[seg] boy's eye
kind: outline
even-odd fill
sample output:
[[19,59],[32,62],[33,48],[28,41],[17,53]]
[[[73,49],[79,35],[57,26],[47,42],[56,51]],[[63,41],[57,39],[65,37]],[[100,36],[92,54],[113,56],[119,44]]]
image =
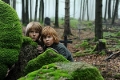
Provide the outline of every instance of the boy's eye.
[[30,33],[33,33],[35,31],[30,31]]
[[51,36],[46,36],[49,38],[51,38]]

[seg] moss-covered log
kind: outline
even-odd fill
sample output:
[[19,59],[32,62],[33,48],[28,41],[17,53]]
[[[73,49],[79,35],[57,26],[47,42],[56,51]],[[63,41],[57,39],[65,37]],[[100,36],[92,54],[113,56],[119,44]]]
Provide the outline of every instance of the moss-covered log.
[[99,71],[96,67],[93,66],[86,63],[78,62],[66,62],[68,63],[64,62],[56,62],[58,63],[53,63],[48,65],[44,65],[43,67],[38,70],[32,72],[26,75],[26,76],[19,79],[17,80],[104,80]]
[[55,51],[51,49],[47,49],[45,52],[38,56],[37,57],[37,58],[30,60],[27,65],[25,69],[25,74],[26,74],[35,70],[39,69],[44,65],[45,65],[56,62],[69,62],[67,59],[60,54],[56,53]]
[[[3,80],[7,72],[7,69],[13,65],[18,59],[19,52],[21,47],[22,41],[22,27],[20,21],[16,12],[11,6],[7,4],[0,0],[0,66],[4,66],[2,67],[0,67],[0,80]],[[3,69],[4,68],[6,69]]]

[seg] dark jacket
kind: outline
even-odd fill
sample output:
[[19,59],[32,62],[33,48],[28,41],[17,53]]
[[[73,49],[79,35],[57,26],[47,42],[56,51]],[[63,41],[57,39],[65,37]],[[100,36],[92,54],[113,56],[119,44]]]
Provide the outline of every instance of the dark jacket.
[[[54,49],[60,54],[61,54],[68,60],[72,62],[74,61],[74,60],[71,53],[62,43],[57,43],[59,44],[54,44],[51,46],[50,47]],[[43,48],[46,50],[48,47]]]

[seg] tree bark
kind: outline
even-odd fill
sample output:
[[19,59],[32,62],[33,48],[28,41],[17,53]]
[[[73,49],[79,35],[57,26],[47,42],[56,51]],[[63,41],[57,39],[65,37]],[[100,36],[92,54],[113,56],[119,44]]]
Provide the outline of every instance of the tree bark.
[[40,0],[40,4],[39,11],[39,21],[42,22],[44,21],[44,0]]
[[38,4],[38,0],[36,0],[35,11],[35,17],[34,21],[37,21],[37,12]]
[[108,19],[111,19],[111,0],[109,0],[108,3]]
[[103,38],[102,24],[102,0],[96,0],[96,5],[95,18],[95,41],[99,41],[98,40]]
[[64,35],[72,35],[70,28],[70,11],[69,13],[70,7],[70,0],[65,0],[65,17],[64,30]]
[[113,25],[115,20],[116,14],[118,10],[119,0],[116,0],[115,8],[114,13],[112,19],[112,25]]
[[59,7],[58,9],[59,4],[59,0],[56,0],[56,4],[55,11],[55,27],[57,27],[58,29],[59,25],[58,15]]
[[16,0],[13,0],[13,7],[16,11]]

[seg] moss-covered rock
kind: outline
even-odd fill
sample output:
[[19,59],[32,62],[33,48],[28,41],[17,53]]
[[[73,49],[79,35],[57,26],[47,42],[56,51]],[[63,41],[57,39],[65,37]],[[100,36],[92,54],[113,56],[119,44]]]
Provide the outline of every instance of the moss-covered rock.
[[56,62],[58,63],[53,63],[48,65],[44,65],[41,69],[34,71],[26,75],[26,76],[19,79],[17,80],[104,80],[99,71],[96,67],[93,66],[86,63],[78,62],[67,62],[69,63],[63,62]]
[[54,50],[49,48],[50,49],[48,49],[43,53],[38,56],[37,57],[37,58],[30,60],[27,65],[25,69],[25,74],[26,74],[35,70],[39,69],[44,65],[45,65],[56,62],[69,62],[67,59],[60,54],[56,53]]
[[20,49],[22,42],[22,27],[20,21],[16,12],[12,7],[2,1],[0,1],[0,66],[4,66],[2,67],[0,67],[0,80],[4,80],[2,79],[4,78],[6,73],[7,73],[7,69],[3,69],[4,67],[6,68],[11,67],[18,59],[18,57]]

